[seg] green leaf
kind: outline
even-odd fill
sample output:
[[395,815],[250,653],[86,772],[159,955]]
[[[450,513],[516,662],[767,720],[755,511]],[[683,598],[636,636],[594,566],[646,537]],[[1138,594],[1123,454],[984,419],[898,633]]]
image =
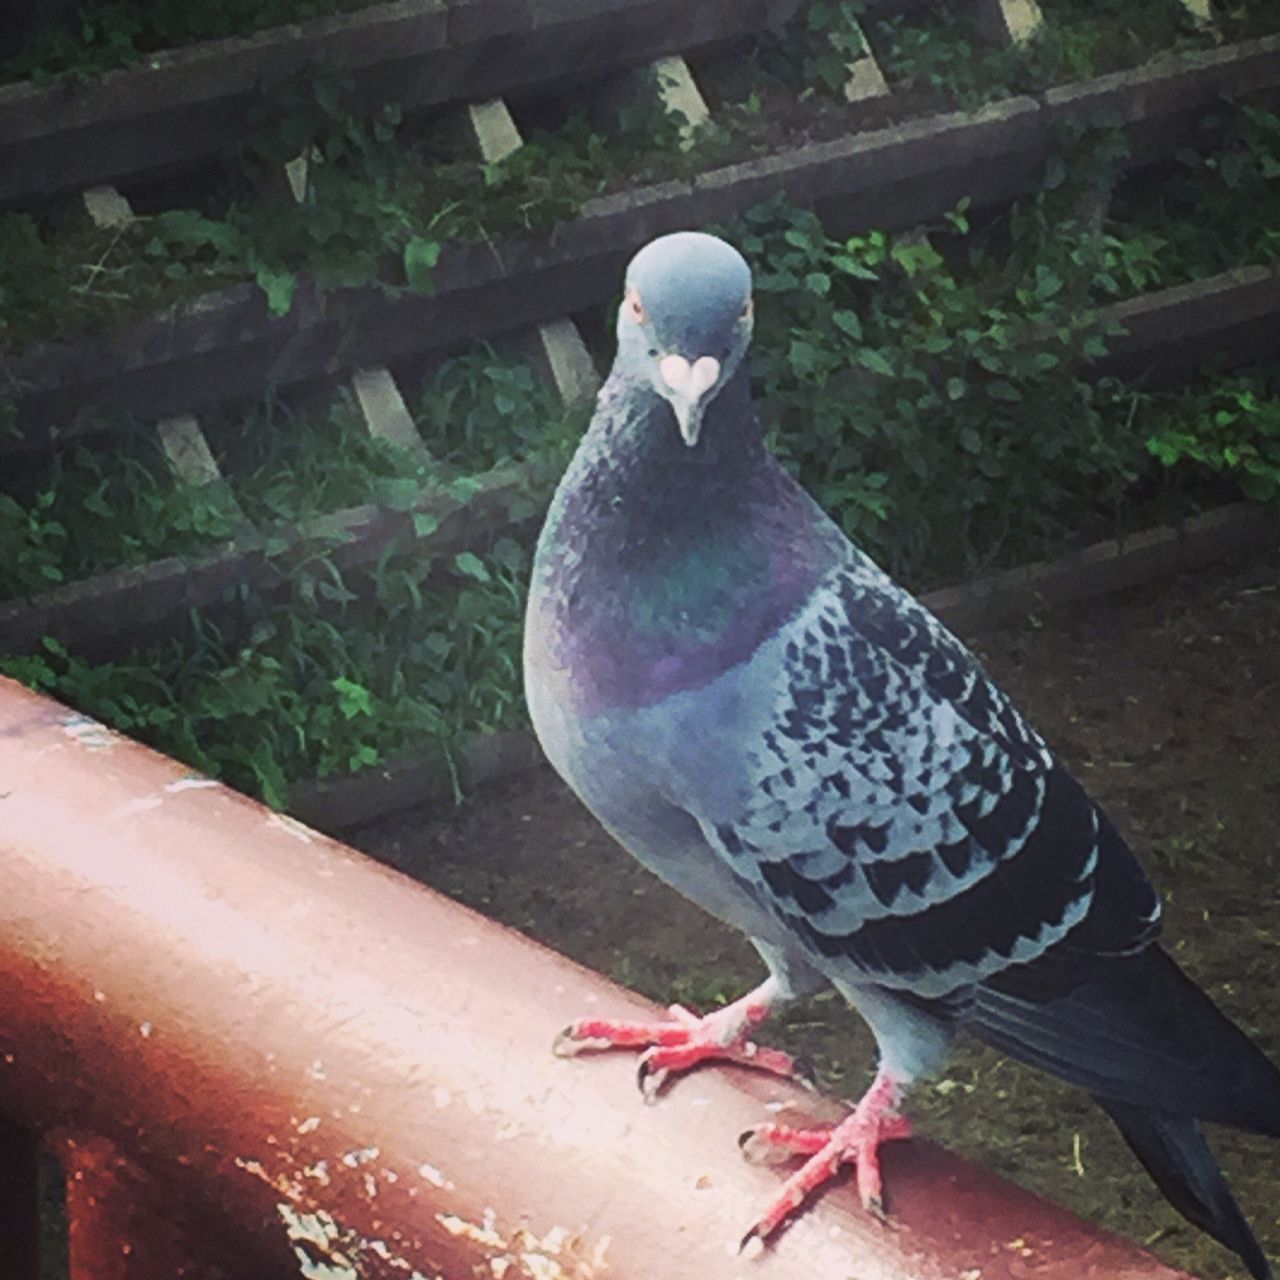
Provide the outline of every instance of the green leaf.
[[422,496],[422,490],[415,479],[408,477],[390,477],[381,482],[378,492],[382,504],[395,511],[406,512],[412,509]]
[[414,534],[419,538],[427,538],[436,532],[439,527],[440,521],[436,515],[425,512],[414,512],[412,518]]
[[856,357],[859,363],[872,372],[888,377],[894,376],[895,370],[889,359],[880,351],[874,348],[863,348],[858,352]]
[[489,571],[481,559],[471,551],[464,551],[455,555],[453,563],[456,569],[461,573],[481,583],[488,583],[492,580]]
[[360,744],[348,757],[347,765],[348,771],[353,773],[365,768],[373,767],[380,763],[383,758],[381,754],[374,746],[367,744]]
[[833,312],[831,318],[836,327],[855,340],[860,340],[863,335],[863,327],[860,319],[854,311],[846,309],[841,309]]
[[339,709],[343,716],[348,720],[361,716],[373,717],[374,713],[373,695],[365,686],[344,677],[336,677],[331,682],[332,688],[337,692]]
[[1063,279],[1049,267],[1043,264],[1038,264],[1036,268],[1036,294],[1041,299],[1046,300],[1055,296],[1063,288]]
[[289,311],[296,286],[296,275],[290,272],[276,270],[269,267],[260,267],[256,274],[256,280],[265,293],[269,310],[275,316],[283,315]]
[[876,272],[850,254],[836,254],[831,259],[832,265],[853,278],[873,281],[879,278]]
[[406,279],[410,288],[417,292],[431,294],[434,290],[434,269],[440,258],[442,246],[438,241],[414,235],[406,244],[403,253],[403,260]]

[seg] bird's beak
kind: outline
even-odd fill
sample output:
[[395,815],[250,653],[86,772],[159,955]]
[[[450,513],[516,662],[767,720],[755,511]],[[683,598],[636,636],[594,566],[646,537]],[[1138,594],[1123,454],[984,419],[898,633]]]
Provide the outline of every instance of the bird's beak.
[[667,397],[672,405],[682,439],[690,447],[695,446],[699,437],[707,394],[717,383],[721,370],[720,362],[713,357],[703,355],[692,362],[678,354],[668,354],[659,361],[659,373],[667,389]]

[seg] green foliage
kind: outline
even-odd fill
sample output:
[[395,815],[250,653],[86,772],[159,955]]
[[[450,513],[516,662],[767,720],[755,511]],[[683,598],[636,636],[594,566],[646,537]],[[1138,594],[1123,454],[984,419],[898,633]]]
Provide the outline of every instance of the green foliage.
[[177,211],[116,228],[100,229],[79,223],[57,225],[18,211],[0,212],[0,352],[16,353],[33,343],[116,327],[128,320],[159,312],[199,293],[245,277],[238,241],[212,220],[190,211]]
[[756,55],[761,71],[800,92],[816,89],[830,97],[841,99],[849,76],[848,65],[868,51],[861,24],[864,6],[861,0],[808,0],[792,20],[778,29],[762,33],[756,40]]
[[[146,314],[235,281],[253,279],[261,286],[273,315],[289,311],[302,276],[318,291],[368,285],[385,293],[430,292],[444,243],[488,243],[501,234],[546,230],[575,215],[621,166],[601,135],[576,116],[554,135],[540,134],[501,161],[483,165],[472,160],[432,163],[422,148],[404,141],[400,108],[390,103],[369,115],[357,116],[349,105],[351,82],[335,73],[311,71],[276,90],[256,113],[254,130],[229,167],[235,178],[208,210],[171,209],[110,230],[38,223],[26,214],[0,212],[0,348],[15,352],[40,339],[93,330]],[[299,200],[279,190],[288,161],[301,176]]]
[[529,364],[500,356],[487,344],[477,344],[468,351],[445,360],[424,377],[414,418],[433,456],[469,472],[481,471],[510,459],[546,458],[551,463],[566,463],[581,430],[584,413],[565,412],[555,392],[535,375]]
[[1202,470],[1234,476],[1246,496],[1262,501],[1280,500],[1280,375],[1273,370],[1269,378],[1265,373],[1219,379],[1207,388],[1194,388],[1159,398],[1159,414],[1153,414],[1149,396],[1139,423],[1150,417],[1156,418],[1146,444],[1149,452],[1167,467],[1191,472]]
[[0,211],[0,347],[16,345],[15,337],[21,338],[32,314],[58,313],[66,307],[70,286],[66,273],[62,270],[57,252],[44,238],[35,219],[23,212]]
[[1245,105],[1201,124],[1208,144],[1203,150],[1184,149],[1177,154],[1176,167],[1158,181],[1136,180],[1121,192],[1112,220],[1117,239],[1127,245],[1143,241],[1152,246],[1151,273],[1145,278],[1158,285],[1179,283],[1249,263],[1280,264],[1280,115],[1253,106]]
[[[271,395],[255,406],[205,415],[201,425],[225,481],[195,487],[174,483],[153,431],[125,417],[102,425],[38,465],[12,469],[0,487],[0,599],[38,593],[62,582],[164,556],[196,554],[234,536],[261,536],[269,553],[279,553],[298,528],[316,528],[317,517],[370,503],[414,515],[415,532],[422,538],[434,531],[436,517],[419,509],[425,497],[450,495],[465,502],[474,491],[474,477],[503,462],[518,460],[537,464],[529,495],[513,497],[513,518],[530,515],[544,480],[564,465],[582,428],[587,408],[568,412],[525,363],[496,355],[485,343],[447,360],[425,380],[418,414],[432,453],[429,459],[371,435],[348,394],[329,401],[287,401]],[[105,430],[111,433],[110,448],[98,444]]]
[[358,770],[405,752],[422,752],[433,745],[452,753],[465,730],[490,731],[517,723],[523,714],[517,660],[528,554],[517,543],[503,540],[474,561],[482,570],[462,584],[442,580],[420,561],[383,559],[370,590],[358,591],[330,566],[314,566],[294,579],[294,598],[272,602],[250,595],[239,602],[234,620],[193,614],[184,635],[112,663],[90,664],[50,638],[34,656],[0,659],[1,670],[187,762],[283,808],[292,781]]
[[[414,204],[422,204],[426,178],[421,168],[402,162],[396,135],[402,119],[398,106],[388,103],[368,117],[356,117],[346,105],[351,85],[343,76],[315,71],[284,85],[257,112],[253,134],[240,151],[238,167],[249,181],[245,191],[216,216],[185,209],[164,212],[146,220],[145,252],[171,280],[211,272],[256,279],[275,315],[289,311],[302,271],[319,290],[374,282],[390,292],[406,287],[429,292],[441,245],[431,236],[433,214],[415,217]],[[273,181],[278,189],[286,163],[295,166],[298,198],[263,196]]]
[[880,66],[896,91],[932,93],[962,108],[974,108],[993,98],[1013,93],[1034,93],[1067,80],[1087,78],[1136,65],[1160,51],[1211,46],[1212,33],[1197,26],[1179,0],[1042,0],[1044,23],[1028,42],[1015,45],[991,44],[979,34],[971,6],[948,0],[883,20],[874,26],[873,44]]
[[37,594],[61,583],[113,568],[143,563],[161,556],[196,553],[230,537],[238,526],[238,513],[225,485],[177,486],[168,474],[159,446],[133,424],[120,422],[110,449],[73,444],[57,452],[44,466],[18,469],[0,493],[0,599]]
[[231,482],[247,518],[267,532],[283,525],[294,525],[322,514],[373,501],[393,510],[410,510],[424,489],[440,482],[440,471],[416,455],[370,435],[353,404],[345,397],[326,403],[293,404],[271,396],[251,409],[208,418],[205,430],[220,468]]
[[1049,156],[1035,194],[1018,202],[974,238],[968,273],[1027,280],[1034,276],[1037,290],[1056,290],[1068,279],[1078,289],[1073,301],[1082,306],[1089,301],[1102,302],[1161,287],[1166,280],[1165,240],[1153,229],[1131,228],[1118,235],[1108,209],[1128,158],[1128,141],[1117,119],[1072,123],[1059,131],[1057,150]]
[[877,61],[894,91],[918,94],[924,91],[961,107],[975,108],[991,98],[1021,91],[1036,77],[1031,62],[1038,59],[1040,44],[1029,47],[990,47],[981,40],[968,7],[945,3],[924,10],[899,15],[879,21],[873,28]]
[[[755,364],[759,392],[779,453],[850,532],[894,572],[917,585],[966,574],[989,562],[1025,559],[1060,545],[1078,528],[1083,516],[1117,504],[1140,458],[1140,446],[1129,442],[1107,414],[1111,391],[1081,378],[1076,366],[1103,344],[1081,303],[1092,279],[1087,261],[1068,275],[1040,264],[1030,274],[1015,267],[966,282],[927,239],[878,232],[833,241],[813,216],[777,202],[750,212],[736,227],[736,240],[754,261],[760,302]],[[961,209],[951,217],[952,233],[963,244],[967,218]]]
[[1044,6],[1045,28],[1041,39],[1060,78],[1081,79],[1135,66],[1151,58],[1154,51],[1174,51],[1211,47],[1215,40],[1211,30],[1200,25],[1181,0],[1046,0]]
[[[349,81],[332,72],[312,71],[275,90],[256,113],[254,132],[237,154],[226,188],[204,210],[173,209],[112,230],[46,224],[21,213],[0,213],[0,347],[14,352],[41,338],[92,330],[162,309],[236,280],[256,279],[274,314],[290,309],[301,277],[320,290],[365,285],[389,293],[429,291],[445,244],[485,243],[513,233],[550,231],[603,191],[628,183],[690,175],[714,163],[740,159],[772,144],[758,98],[721,112],[716,122],[691,131],[686,122],[643,98],[625,109],[609,136],[576,114],[553,133],[539,133],[500,162],[435,161],[418,141],[405,139],[400,111],[393,103],[362,116],[353,110]],[[1125,213],[1097,267],[1095,297],[1119,296],[1161,281],[1181,263],[1276,259],[1276,116],[1251,108],[1240,113],[1236,138],[1224,152],[1184,153],[1182,177],[1153,190]],[[1061,51],[1046,34],[1022,49],[993,49],[977,44],[964,22],[911,14],[889,21],[882,57],[910,85],[928,83],[951,99],[972,105],[1003,88],[1033,88],[1050,79],[1045,58],[1061,71]],[[762,40],[759,61],[794,80],[800,98],[838,95],[846,62],[859,40],[856,3],[813,2],[780,35]],[[263,194],[289,160],[301,165],[301,200]],[[1157,0],[1147,0],[1131,14],[1133,28]],[[1078,157],[1102,135],[1079,140]],[[1050,167],[1045,190],[1063,183]]]
[[[183,635],[113,663],[92,663],[50,639],[39,653],[0,660],[0,668],[204,770],[283,805],[292,781],[361,769],[402,752],[453,751],[461,734],[518,724],[523,715],[518,656],[528,552],[511,538],[453,554],[446,569],[419,551],[410,559],[392,544],[372,569],[350,579],[333,558],[342,533],[318,535],[277,564],[289,577],[288,597],[268,599],[244,585],[232,590],[224,607],[191,616]],[[523,364],[499,359],[487,346],[448,361],[427,383],[429,411],[441,415],[440,442],[452,436],[447,470],[370,437],[349,402],[292,405],[271,397],[248,414],[205,417],[205,432],[240,505],[222,484],[195,490],[172,486],[151,436],[124,425],[111,453],[79,446],[58,455],[41,474],[24,473],[25,495],[0,494],[0,546],[14,591],[35,593],[68,578],[123,563],[194,550],[240,529],[246,513],[264,534],[269,555],[286,549],[271,533],[332,510],[369,501],[407,512],[430,491],[467,499],[475,484],[459,468],[481,471],[513,454],[564,459],[571,444],[566,414]],[[419,512],[415,534],[432,533],[434,518]]]

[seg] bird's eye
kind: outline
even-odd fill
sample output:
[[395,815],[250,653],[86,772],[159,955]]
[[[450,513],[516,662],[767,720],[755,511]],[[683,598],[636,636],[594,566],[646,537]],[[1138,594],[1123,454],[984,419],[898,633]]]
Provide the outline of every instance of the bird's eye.
[[644,323],[647,317],[638,293],[633,289],[626,294],[625,305],[632,318],[638,323]]

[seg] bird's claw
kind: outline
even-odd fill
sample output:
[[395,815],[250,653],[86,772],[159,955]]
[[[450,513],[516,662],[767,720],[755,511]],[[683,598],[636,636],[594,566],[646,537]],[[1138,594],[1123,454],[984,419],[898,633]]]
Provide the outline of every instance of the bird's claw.
[[552,1052],[558,1057],[575,1057],[594,1048],[608,1048],[610,1042],[597,1036],[580,1036],[576,1023],[571,1023],[552,1041]]
[[741,1133],[737,1140],[743,1158],[748,1162],[754,1164],[773,1164],[784,1163],[796,1153],[793,1149],[768,1139],[768,1133],[774,1126],[767,1124],[760,1124],[751,1127]]
[[835,1128],[799,1129],[773,1123],[757,1124],[740,1135],[738,1142],[745,1158],[755,1163],[777,1163],[798,1155],[806,1158],[803,1166],[787,1178],[773,1202],[743,1239],[744,1247],[753,1237],[763,1242],[810,1197],[833,1178],[842,1165],[851,1165],[862,1206],[880,1221],[888,1220],[882,1192],[879,1152],[882,1143],[911,1136],[911,1123],[896,1110],[901,1090],[892,1079],[881,1075],[851,1114]]
[[667,1067],[655,1064],[655,1050],[650,1050],[641,1056],[637,1068],[637,1083],[643,1098],[646,1104],[653,1104],[658,1098],[669,1078],[671,1073]]
[[654,1102],[670,1079],[705,1062],[728,1061],[796,1080],[809,1089],[815,1087],[812,1064],[753,1041],[748,1033],[766,1018],[773,996],[767,985],[740,1000],[702,1017],[678,1005],[669,1006],[666,1021],[649,1022],[588,1018],[573,1022],[558,1035],[551,1048],[558,1057],[569,1057],[592,1050],[637,1049],[642,1055],[636,1076],[645,1101]]

